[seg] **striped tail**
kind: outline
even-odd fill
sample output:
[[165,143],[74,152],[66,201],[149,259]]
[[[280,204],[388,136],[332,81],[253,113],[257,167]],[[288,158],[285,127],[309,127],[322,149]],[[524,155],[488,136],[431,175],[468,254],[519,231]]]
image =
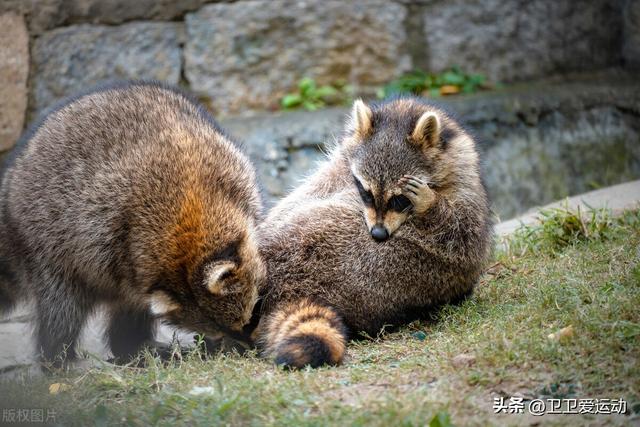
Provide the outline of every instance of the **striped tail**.
[[347,338],[347,330],[340,316],[332,309],[326,306],[304,299],[278,309],[268,317],[265,332],[262,339],[265,350],[265,355],[275,358],[276,364],[292,368],[301,368],[306,366],[317,367],[324,365],[339,365],[343,360]]

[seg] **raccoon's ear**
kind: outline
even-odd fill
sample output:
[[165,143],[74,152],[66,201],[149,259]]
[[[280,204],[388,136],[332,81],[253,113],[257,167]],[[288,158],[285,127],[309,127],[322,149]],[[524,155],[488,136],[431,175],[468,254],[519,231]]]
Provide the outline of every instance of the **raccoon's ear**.
[[356,136],[363,138],[370,134],[372,127],[372,111],[361,99],[357,99],[353,105],[351,115],[351,128]]
[[221,296],[225,294],[225,291],[223,287],[223,280],[231,274],[233,269],[237,267],[234,262],[222,262],[213,264],[208,267],[205,272],[205,284],[209,292],[215,295]]
[[411,135],[411,139],[417,144],[424,147],[434,147],[439,143],[441,127],[439,117],[434,112],[425,112],[418,120]]
[[153,314],[158,316],[166,314],[179,308],[176,302],[173,301],[166,292],[162,291],[155,291],[151,294],[150,301],[150,310]]

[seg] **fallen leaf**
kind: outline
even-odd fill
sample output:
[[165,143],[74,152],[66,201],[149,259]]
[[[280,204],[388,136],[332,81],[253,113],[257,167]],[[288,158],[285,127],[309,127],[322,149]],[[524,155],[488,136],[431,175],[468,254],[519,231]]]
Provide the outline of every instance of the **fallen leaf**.
[[443,95],[450,95],[457,94],[460,92],[460,88],[458,86],[452,85],[445,85],[440,88],[440,94]]
[[68,384],[64,383],[52,383],[49,387],[49,393],[53,395],[59,394],[59,393],[70,390],[71,388],[72,387]]
[[451,362],[454,367],[459,368],[466,367],[470,366],[474,364],[476,359],[474,355],[466,354],[459,354],[452,358]]
[[570,325],[566,327],[561,329],[554,333],[548,335],[548,339],[556,341],[563,341],[567,340],[571,338],[576,334],[572,325]]

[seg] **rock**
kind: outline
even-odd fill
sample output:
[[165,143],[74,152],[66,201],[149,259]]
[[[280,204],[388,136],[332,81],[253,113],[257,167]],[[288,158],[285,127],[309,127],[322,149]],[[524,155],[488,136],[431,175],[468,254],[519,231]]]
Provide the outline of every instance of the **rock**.
[[453,65],[459,65],[464,71],[484,73],[490,80],[507,82],[546,76],[550,74],[579,70],[591,70],[617,65],[620,61],[620,31],[611,30],[622,26],[618,3],[605,0],[541,0],[526,2],[495,0],[476,2],[455,0],[429,2],[424,8],[424,53],[428,58],[427,63],[432,71],[441,71]]
[[35,41],[32,53],[33,58],[34,76],[32,84],[33,109],[40,110],[58,99],[79,91],[104,80],[121,79],[157,79],[176,85],[180,80],[182,24],[176,23],[132,23],[114,27],[83,25],[72,26],[58,29],[45,33]]
[[193,11],[211,0],[184,0],[178,1],[168,0],[39,0],[4,0],[0,4],[0,12],[11,11],[28,17],[30,34],[39,35],[46,31],[65,25],[85,23],[100,24],[119,24],[134,20],[163,20],[170,21],[183,16],[186,12]]
[[362,91],[369,91],[411,68],[411,61],[404,48],[406,37],[403,24],[406,14],[405,8],[397,3],[379,0],[358,3],[333,0],[319,2],[304,0],[292,2],[285,8],[282,3],[265,0],[254,0],[231,3],[207,5],[185,17],[187,36],[185,51],[185,75],[191,86],[198,94],[208,97],[212,109],[218,113],[241,113],[254,109],[263,109],[276,106],[283,95],[295,88],[299,79],[306,76],[316,79],[320,85],[342,81],[355,85]]
[[4,0],[0,2],[0,13],[5,12],[12,12],[24,16],[27,21],[30,34],[37,35],[48,29],[64,24],[65,18],[68,14],[68,10],[64,6],[66,0]]
[[624,21],[624,33],[623,50],[622,54],[626,66],[633,69],[640,69],[640,0],[626,0],[626,1],[623,13]]
[[458,369],[471,366],[475,363],[476,359],[474,355],[468,354],[466,354],[462,353],[464,354],[459,354],[452,358],[451,362],[454,367]]
[[0,151],[7,150],[13,146],[21,134],[24,122],[27,105],[27,84],[29,65],[29,56],[28,35],[24,21],[21,16],[11,13],[0,14]]

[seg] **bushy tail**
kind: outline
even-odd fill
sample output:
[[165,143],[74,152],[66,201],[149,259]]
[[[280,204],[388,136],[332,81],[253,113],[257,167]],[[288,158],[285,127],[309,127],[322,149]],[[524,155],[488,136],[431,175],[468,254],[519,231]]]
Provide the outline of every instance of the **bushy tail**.
[[264,348],[264,352],[267,356],[274,357],[277,364],[293,368],[301,368],[306,366],[317,367],[324,365],[339,365],[343,360],[347,338],[347,330],[341,318],[332,308],[304,299],[278,309],[267,318],[265,328],[261,338]]

